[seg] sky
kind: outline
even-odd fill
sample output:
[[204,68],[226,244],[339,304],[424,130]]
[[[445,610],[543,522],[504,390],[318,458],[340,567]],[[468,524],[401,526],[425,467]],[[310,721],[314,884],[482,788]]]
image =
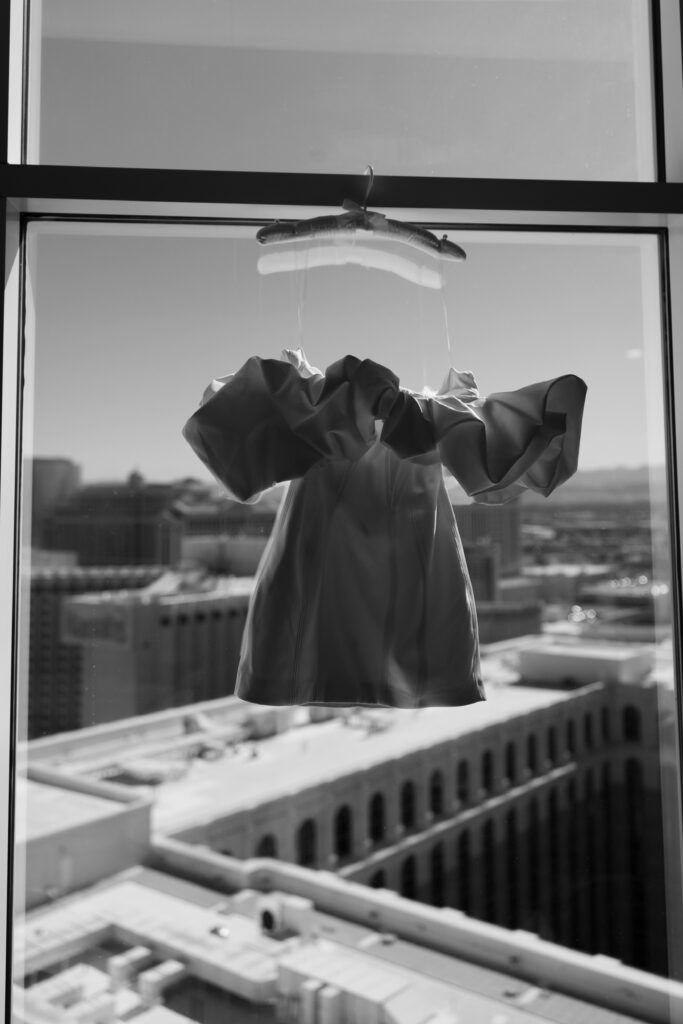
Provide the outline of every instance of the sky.
[[151,480],[207,475],[180,433],[210,380],[238,369],[251,354],[278,359],[284,347],[303,347],[310,361],[322,369],[347,353],[371,358],[395,371],[406,388],[439,387],[450,365],[473,371],[482,394],[509,390],[570,372],[583,377],[588,388],[579,468],[630,466],[664,462],[657,244],[653,236],[450,232],[468,251],[465,263],[442,264],[443,290],[426,289],[384,271],[353,266],[322,268],[262,276],[256,266],[264,250],[255,241],[253,228],[230,238],[230,228],[36,224],[29,230],[29,274],[33,316],[28,318],[27,407],[27,449],[40,456],[64,456],[80,464],[85,480],[124,478],[134,468]]

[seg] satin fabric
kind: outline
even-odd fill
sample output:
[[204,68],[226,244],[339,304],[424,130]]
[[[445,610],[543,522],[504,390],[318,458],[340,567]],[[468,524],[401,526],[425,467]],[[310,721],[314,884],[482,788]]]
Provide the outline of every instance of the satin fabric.
[[548,495],[576,471],[586,384],[570,374],[513,391],[480,396],[472,373],[451,369],[438,393],[428,395],[402,388],[395,373],[377,363],[347,355],[323,372],[310,365],[301,350],[285,350],[282,361],[252,357],[238,372],[216,380],[206,389],[201,407],[187,422],[182,432],[199,457],[235,500],[252,501],[273,484],[291,480],[259,568],[245,627],[235,693],[246,701],[270,705],[457,706],[485,699],[480,668],[476,613],[470,580],[450,501],[444,487],[442,466],[447,468],[475,501],[492,505],[508,501],[527,488]]

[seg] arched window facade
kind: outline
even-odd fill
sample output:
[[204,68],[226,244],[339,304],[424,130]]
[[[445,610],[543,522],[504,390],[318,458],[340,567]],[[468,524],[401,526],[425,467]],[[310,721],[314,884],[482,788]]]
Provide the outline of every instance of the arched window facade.
[[536,774],[538,767],[537,742],[536,736],[534,734],[530,734],[527,738],[527,768],[531,774]]
[[553,765],[557,763],[557,734],[555,726],[550,726],[547,731],[547,741],[546,748],[548,761]]
[[514,785],[517,780],[516,748],[515,744],[511,741],[506,744],[505,753],[505,775],[510,785]]
[[384,870],[380,869],[373,874],[370,879],[370,887],[375,888],[386,888],[386,878]]
[[461,760],[458,764],[456,778],[456,790],[458,801],[463,804],[467,804],[470,799],[469,763],[465,760]]
[[495,834],[493,821],[489,819],[484,826],[483,831],[483,878],[485,919],[490,922],[496,922],[497,906],[497,888],[495,854]]
[[440,817],[444,812],[444,792],[443,775],[440,770],[434,770],[430,776],[429,799],[430,811],[436,817]]
[[485,750],[482,756],[482,788],[486,794],[492,793],[494,781],[494,768],[493,755],[490,750]]
[[465,913],[469,913],[472,905],[471,882],[472,875],[471,866],[471,844],[469,831],[465,830],[458,838],[456,846],[456,906]]
[[401,877],[400,886],[401,895],[410,899],[415,899],[417,894],[417,870],[415,857],[411,855],[403,862],[400,873]]
[[515,930],[519,925],[519,851],[516,810],[512,809],[506,814],[505,829],[507,854],[506,859],[507,881],[508,927]]
[[431,875],[431,900],[434,906],[443,906],[445,899],[445,865],[444,848],[442,843],[438,843],[432,848],[430,857]]
[[309,818],[304,821],[299,828],[297,834],[297,860],[300,865],[310,867],[315,866],[316,860],[316,826],[314,821]]
[[576,729],[574,721],[570,719],[566,725],[566,748],[571,758],[574,757],[576,753]]
[[278,852],[277,839],[271,832],[261,837],[255,849],[255,857],[266,857],[277,858]]
[[640,711],[632,705],[627,705],[623,708],[622,715],[622,729],[624,742],[640,742],[642,735],[642,724]]
[[403,785],[401,789],[400,802],[401,824],[407,829],[414,828],[416,823],[415,790],[414,784],[411,780],[407,780]]
[[592,714],[590,712],[586,712],[584,716],[584,742],[587,750],[591,750],[594,745],[593,718]]
[[385,803],[383,795],[377,791],[372,797],[369,804],[368,815],[368,832],[370,840],[374,843],[382,842],[385,836]]
[[353,840],[352,827],[352,813],[350,807],[345,804],[336,812],[334,823],[334,850],[336,855],[341,858],[345,858],[350,856],[352,852]]

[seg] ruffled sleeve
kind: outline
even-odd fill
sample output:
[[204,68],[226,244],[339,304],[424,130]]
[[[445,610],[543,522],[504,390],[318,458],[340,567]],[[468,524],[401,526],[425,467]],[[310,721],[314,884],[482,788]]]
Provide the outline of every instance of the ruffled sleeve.
[[205,389],[200,407],[185,424],[182,433],[196,454],[232,498],[244,502],[256,502],[263,492],[277,483],[301,476],[322,456],[307,439],[293,432],[289,420],[298,413],[305,418],[315,397],[316,385],[324,379],[320,373],[308,365],[302,353],[300,363],[252,357],[237,372],[215,380]]
[[319,461],[326,458],[359,458],[374,437],[374,419],[386,394],[393,395],[398,391],[398,379],[387,369],[371,361],[349,356],[331,365],[324,374],[309,364],[303,352],[299,350],[284,350],[282,360],[251,358],[236,373],[214,380],[205,390],[201,406],[183,427],[183,435],[198,456],[231,497],[243,502],[256,501],[262,492],[277,483],[300,478]]
[[480,396],[473,375],[466,371],[451,370],[439,392],[431,397],[418,399],[424,416],[431,424],[442,463],[477,503],[502,504],[528,489],[546,496],[572,476],[577,468],[586,385],[579,377],[569,374],[509,392],[494,393],[485,398]]

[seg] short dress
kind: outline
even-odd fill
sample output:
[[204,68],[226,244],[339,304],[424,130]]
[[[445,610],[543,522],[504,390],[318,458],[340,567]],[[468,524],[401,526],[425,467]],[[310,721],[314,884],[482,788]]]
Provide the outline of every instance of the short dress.
[[393,371],[371,360],[347,355],[322,372],[309,364],[301,349],[284,351],[282,360],[252,356],[238,371],[209,384],[202,403],[183,428],[184,438],[233,499],[248,503],[272,485],[290,480],[258,570],[243,635],[235,692],[242,700],[265,705],[381,706],[403,708],[465,705],[485,699],[481,675],[476,611],[468,569],[444,479],[446,468],[477,503],[501,504],[529,489],[547,496],[576,471],[586,384],[572,373],[508,392],[480,396],[472,373],[451,369],[438,392],[427,394],[403,388]]

